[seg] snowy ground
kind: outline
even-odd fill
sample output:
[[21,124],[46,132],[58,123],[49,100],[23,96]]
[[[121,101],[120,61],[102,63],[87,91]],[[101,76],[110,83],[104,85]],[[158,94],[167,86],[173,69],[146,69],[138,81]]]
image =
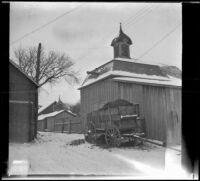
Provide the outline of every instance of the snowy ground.
[[[172,169],[178,169],[181,157],[180,152],[173,150],[167,151],[163,148],[149,144],[145,144],[143,147],[123,146],[119,148],[106,148],[91,144],[86,142],[78,145],[70,145],[71,141],[79,139],[84,139],[84,135],[80,134],[47,133],[39,132],[38,137],[34,142],[25,144],[15,144],[13,143],[9,145],[9,174],[35,174],[69,174],[92,175],[132,175],[137,176],[146,175],[163,174],[167,167],[169,171],[173,164],[176,166]],[[166,167],[166,162],[168,163]]]

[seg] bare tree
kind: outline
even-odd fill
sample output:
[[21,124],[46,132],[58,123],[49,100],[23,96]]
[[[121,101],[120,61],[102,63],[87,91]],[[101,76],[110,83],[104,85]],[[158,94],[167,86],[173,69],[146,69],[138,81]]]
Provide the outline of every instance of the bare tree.
[[20,47],[14,50],[14,54],[17,59],[19,62],[19,67],[26,73],[34,80],[38,83],[40,87],[47,83],[47,82],[52,83],[57,83],[60,78],[64,78],[68,83],[79,83],[78,72],[74,70],[74,62],[67,56],[63,53],[58,53],[54,51],[51,51],[46,54],[43,47],[41,48],[40,57],[40,64],[38,76],[38,82],[36,77],[37,71],[37,47],[22,48]]

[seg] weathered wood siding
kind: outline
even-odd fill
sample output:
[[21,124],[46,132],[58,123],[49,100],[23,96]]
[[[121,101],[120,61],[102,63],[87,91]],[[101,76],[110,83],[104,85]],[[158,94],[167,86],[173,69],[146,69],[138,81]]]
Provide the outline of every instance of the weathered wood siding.
[[[29,141],[33,140],[36,135],[36,131],[37,115],[37,104],[36,106],[37,100],[37,88],[35,84],[34,84],[16,68],[11,64],[9,66],[9,100],[12,101],[27,101],[33,104],[29,111],[26,111],[26,114],[31,114],[26,116],[30,118],[29,121],[27,118],[27,120],[29,127],[26,128],[30,134],[29,135]],[[19,113],[17,118],[14,118],[20,122],[20,115]],[[9,114],[14,114],[11,112],[9,112]],[[24,127],[22,126],[18,126],[22,128]],[[23,131],[25,130],[20,130]]]
[[133,103],[139,103],[140,107],[140,114],[141,118],[145,118],[146,128],[147,137],[149,138],[158,140],[166,142],[169,144],[179,144],[181,141],[181,89],[176,88],[162,87],[130,83],[125,83],[108,80],[104,80],[96,83],[85,88],[81,89],[81,116],[85,126],[87,112],[88,113],[98,109],[108,102],[119,98],[124,99]]
[[85,128],[86,118],[87,113],[96,110],[100,108],[106,103],[110,101],[114,101],[118,96],[119,98],[119,92],[118,85],[117,83],[112,81],[106,80],[107,81],[102,81],[87,87],[83,89],[81,89],[81,119],[83,122],[83,129]]

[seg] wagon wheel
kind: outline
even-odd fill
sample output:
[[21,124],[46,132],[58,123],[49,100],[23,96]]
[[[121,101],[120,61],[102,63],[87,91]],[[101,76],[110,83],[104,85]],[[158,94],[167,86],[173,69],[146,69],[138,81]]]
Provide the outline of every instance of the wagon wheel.
[[94,143],[96,140],[96,129],[93,123],[89,123],[88,125],[87,132],[88,137],[91,142]]
[[119,147],[121,143],[121,139],[119,138],[121,138],[119,129],[115,127],[110,127],[112,128],[107,128],[105,134],[105,140],[107,145],[110,146]]

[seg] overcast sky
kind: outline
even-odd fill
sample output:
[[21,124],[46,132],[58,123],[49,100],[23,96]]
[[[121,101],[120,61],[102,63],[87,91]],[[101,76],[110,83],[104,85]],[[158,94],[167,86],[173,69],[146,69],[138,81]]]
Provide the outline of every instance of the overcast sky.
[[[182,62],[182,29],[181,4],[179,3],[67,3],[59,2],[55,3],[45,2],[11,2],[10,9],[10,58],[14,59],[13,50],[18,47],[37,46],[40,41],[47,51],[52,50],[65,53],[71,57],[76,64],[76,69],[79,70],[83,81],[86,75],[86,71],[91,70],[109,61],[113,58],[113,49],[110,45],[112,39],[118,35],[119,31],[119,23],[122,22],[122,29],[132,40],[133,44],[130,48],[130,53],[132,58],[138,58],[146,52],[149,52],[137,60],[149,63],[160,63],[178,66],[181,70]],[[77,102],[80,98],[80,92],[76,89],[80,86],[70,86],[64,81],[54,86],[45,85],[39,95],[39,103],[42,105],[55,100],[60,96],[64,102],[73,103]],[[39,30],[32,33],[20,40],[16,41],[28,33],[41,26]],[[53,22],[43,27],[43,25],[64,14],[67,13]]]

